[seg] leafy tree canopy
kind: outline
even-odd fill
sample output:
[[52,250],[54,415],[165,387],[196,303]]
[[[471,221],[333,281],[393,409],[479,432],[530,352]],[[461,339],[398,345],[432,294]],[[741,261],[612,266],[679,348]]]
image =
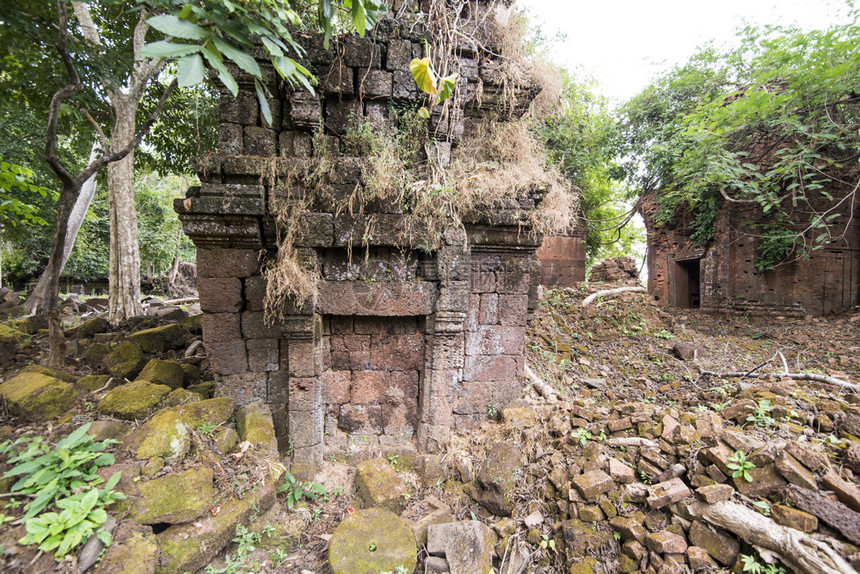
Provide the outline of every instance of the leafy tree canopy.
[[745,28],[740,48],[722,53],[710,47],[662,77],[624,106],[625,153],[633,160],[628,165],[628,179],[641,195],[655,193],[660,208],[659,221],[668,222],[681,210],[693,215],[694,240],[707,243],[714,235],[713,221],[721,204],[742,203],[757,207],[766,222],[758,267],[766,270],[789,256],[806,255],[840,234],[832,224],[841,215],[849,214],[857,192],[860,139],[860,13],[854,9],[848,22],[825,30],[806,31],[792,27]]

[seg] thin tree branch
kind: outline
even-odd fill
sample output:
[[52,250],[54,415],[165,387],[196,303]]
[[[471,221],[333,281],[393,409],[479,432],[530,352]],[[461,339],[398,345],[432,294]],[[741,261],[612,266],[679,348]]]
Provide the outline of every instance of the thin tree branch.
[[100,125],[97,123],[90,113],[86,108],[82,108],[81,111],[86,118],[92,125],[96,131],[100,141],[103,149],[110,149],[109,141]]

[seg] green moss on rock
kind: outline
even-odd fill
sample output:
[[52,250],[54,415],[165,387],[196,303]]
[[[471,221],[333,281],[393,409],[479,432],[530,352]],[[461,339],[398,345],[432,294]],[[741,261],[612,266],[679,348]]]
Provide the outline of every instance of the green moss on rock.
[[175,361],[156,359],[151,359],[145,366],[138,376],[139,380],[147,380],[154,383],[167,385],[173,389],[181,388],[183,385],[185,374],[181,364]]
[[140,347],[129,341],[125,341],[116,346],[113,350],[103,357],[101,362],[111,375],[117,378],[124,379],[128,379],[132,378],[138,374],[145,363],[143,353]]
[[215,389],[215,381],[207,381],[201,383],[190,385],[186,388],[190,391],[199,394],[205,398],[210,398],[213,396]]
[[170,392],[165,398],[163,402],[163,406],[168,407],[174,407],[203,400],[202,396],[196,393],[187,390],[183,388],[178,388]]
[[167,523],[176,524],[188,522],[205,514],[212,505],[216,492],[213,485],[213,471],[207,467],[199,467],[139,483],[140,499],[136,501],[131,518],[138,523],[147,524]]
[[31,372],[20,374],[0,385],[0,395],[8,404],[12,412],[34,422],[46,421],[62,414],[70,409],[77,397],[77,393],[73,386],[59,379],[40,373]]
[[110,390],[98,405],[97,409],[100,413],[128,420],[143,419],[155,412],[163,397],[171,391],[170,387],[140,380],[125,384]]
[[127,337],[127,341],[136,344],[143,352],[150,353],[159,353],[171,349],[177,349],[183,345],[185,336],[182,327],[178,324],[170,324],[139,331]]
[[158,561],[158,547],[156,538],[149,527],[137,525],[130,522],[124,522],[119,527],[114,537],[114,543],[107,551],[96,569],[99,574],[154,574],[155,566]]
[[277,442],[271,412],[267,406],[259,402],[242,405],[237,411],[237,430],[241,440],[250,442],[260,453],[277,454]]
[[102,362],[105,357],[110,353],[110,349],[106,343],[93,343],[86,347],[82,354],[82,358],[91,366],[99,366],[103,364]]
[[89,375],[80,378],[76,382],[77,386],[87,391],[94,391],[104,387],[105,384],[112,378],[108,375]]
[[107,332],[111,331],[111,326],[108,320],[101,316],[92,318],[78,326],[76,333],[78,339],[87,339],[92,338],[95,334]]
[[365,507],[382,507],[398,514],[402,511],[404,496],[407,492],[406,484],[387,461],[382,459],[372,459],[360,463],[356,470],[355,483],[356,491]]
[[32,364],[22,369],[21,373],[38,373],[50,376],[61,380],[67,383],[74,384],[76,383],[78,377],[72,374],[62,371],[34,364]]
[[417,562],[417,547],[411,531],[397,515],[387,510],[379,508],[372,508],[358,511],[346,517],[334,532],[330,541],[328,556],[329,564],[334,574],[378,574],[384,571],[394,571],[399,567],[405,568],[407,572],[413,572]]

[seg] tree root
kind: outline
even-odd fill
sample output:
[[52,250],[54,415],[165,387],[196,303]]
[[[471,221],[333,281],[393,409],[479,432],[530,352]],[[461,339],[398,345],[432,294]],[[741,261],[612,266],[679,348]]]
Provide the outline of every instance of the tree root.
[[644,287],[638,286],[627,286],[623,287],[599,291],[585,298],[582,302],[581,307],[585,308],[595,300],[600,297],[628,292],[644,292],[648,291]]
[[797,572],[821,574],[857,574],[856,570],[827,543],[810,537],[800,531],[779,525],[772,520],[740,504],[726,501],[710,505],[702,502],[697,502],[682,506],[690,516],[731,532],[751,545],[764,548],[772,552],[785,564]]

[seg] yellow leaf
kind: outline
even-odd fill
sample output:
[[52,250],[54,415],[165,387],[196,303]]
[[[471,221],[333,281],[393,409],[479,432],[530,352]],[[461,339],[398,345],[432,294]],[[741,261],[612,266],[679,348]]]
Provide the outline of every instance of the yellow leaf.
[[413,59],[410,64],[410,70],[415,80],[418,87],[424,92],[432,95],[436,95],[436,80],[435,75],[430,66],[430,57],[421,59]]

